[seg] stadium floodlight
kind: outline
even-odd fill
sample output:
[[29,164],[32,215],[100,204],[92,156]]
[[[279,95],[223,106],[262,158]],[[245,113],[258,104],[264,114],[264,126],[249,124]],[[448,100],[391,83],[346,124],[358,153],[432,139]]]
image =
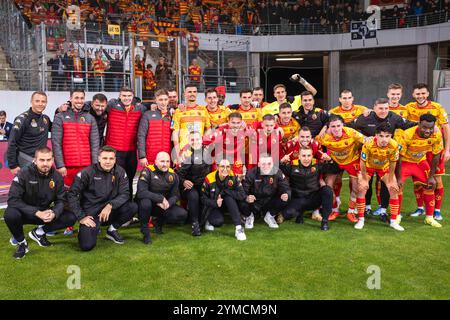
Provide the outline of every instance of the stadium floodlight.
[[292,57],[290,58],[276,58],[276,61],[302,61],[305,59],[301,57]]

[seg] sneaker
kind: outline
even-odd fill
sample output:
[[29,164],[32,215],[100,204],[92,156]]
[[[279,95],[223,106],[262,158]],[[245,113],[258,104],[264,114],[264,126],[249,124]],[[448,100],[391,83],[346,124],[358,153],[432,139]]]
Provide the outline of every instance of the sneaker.
[[388,215],[385,213],[384,213],[380,215],[380,220],[385,223],[390,223],[390,219]]
[[442,221],[443,219],[440,211],[436,211],[435,209],[434,214],[434,219],[438,221]]
[[106,234],[106,238],[112,241],[117,244],[124,244],[124,240],[118,232],[117,230],[111,231],[108,230]]
[[150,235],[150,231],[148,227],[149,226],[142,226],[141,225],[140,230],[143,235],[143,243],[147,245],[152,243],[151,237]]
[[354,213],[349,212],[348,214],[347,212],[347,219],[352,222],[355,223],[357,223],[359,221],[357,217],[356,217]]
[[340,213],[336,211],[333,211],[329,216],[328,221],[332,221],[339,217],[340,215]]
[[383,214],[383,211],[381,207],[377,208],[372,214],[374,216],[379,216]]
[[363,229],[364,225],[364,220],[358,220],[358,221],[354,226],[354,228],[359,230]]
[[364,216],[367,217],[369,217],[372,213],[372,209],[370,208],[366,208],[364,212]]
[[267,212],[264,218],[264,220],[269,227],[272,228],[279,228],[279,227],[273,216],[269,213],[271,212]]
[[17,246],[18,244],[17,240],[13,237],[15,236],[11,236],[10,240],[9,238],[9,243],[13,246]]
[[73,227],[69,227],[65,229],[64,234],[66,236],[74,235],[72,234],[74,233],[73,229],[74,231]]
[[200,227],[198,222],[194,222],[192,225],[192,235],[195,236],[201,236],[201,232]]
[[330,230],[329,229],[328,221],[322,221],[321,224],[321,230],[326,231]]
[[237,240],[241,241],[245,241],[247,239],[244,231],[244,228],[240,227],[242,228],[236,229],[235,234],[235,238],[236,236]]
[[254,225],[254,218],[255,220],[253,213],[251,213],[250,216],[246,217],[245,220],[245,229],[253,229]]
[[214,231],[214,226],[209,223],[209,221],[206,221],[205,226],[205,230],[210,231]]
[[312,214],[311,218],[313,218],[311,219],[317,221],[321,222],[322,221],[322,217],[319,212],[319,210],[315,210]]
[[398,231],[404,231],[405,229],[397,223],[397,220],[396,222],[392,222],[390,223],[390,227]]
[[22,259],[25,255],[25,254],[29,252],[28,245],[25,241],[24,243],[20,244],[19,243],[16,251],[13,255],[14,258],[17,259]]
[[37,228],[34,229],[28,233],[28,236],[33,240],[39,244],[39,246],[43,247],[47,247],[51,246],[51,244],[47,239],[45,233],[43,235],[39,236],[36,232]]
[[430,217],[427,216],[424,221],[425,224],[428,224],[432,226],[433,227],[439,228],[443,226],[442,225],[436,221],[433,217],[430,216]]
[[424,215],[425,212],[424,209],[420,208],[417,208],[415,212],[410,215],[412,217],[418,217],[422,215]]
[[280,224],[284,223],[284,217],[282,213],[279,213],[276,217],[276,221],[279,225]]

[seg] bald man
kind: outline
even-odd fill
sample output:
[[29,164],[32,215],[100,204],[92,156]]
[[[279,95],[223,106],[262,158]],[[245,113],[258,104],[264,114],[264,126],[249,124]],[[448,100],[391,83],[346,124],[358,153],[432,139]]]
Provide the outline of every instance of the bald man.
[[151,244],[151,239],[148,224],[151,215],[157,218],[155,229],[155,233],[162,234],[162,227],[165,222],[178,223],[184,223],[187,217],[187,211],[175,203],[180,199],[179,188],[179,178],[175,172],[170,168],[170,157],[168,153],[164,152],[159,152],[156,157],[154,165],[147,166],[142,172],[138,181],[136,197],[139,208],[138,214],[141,225],[141,231],[143,234],[143,240],[144,244]]

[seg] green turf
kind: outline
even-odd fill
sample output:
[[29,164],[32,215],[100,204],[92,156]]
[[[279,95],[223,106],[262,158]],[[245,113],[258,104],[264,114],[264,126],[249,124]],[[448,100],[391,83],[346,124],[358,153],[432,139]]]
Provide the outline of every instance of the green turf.
[[[306,218],[304,226],[287,221],[277,230],[271,230],[260,220],[255,224],[255,228],[246,232],[248,241],[238,242],[234,237],[234,227],[228,225],[197,238],[191,237],[189,226],[167,226],[164,235],[153,237],[153,245],[143,246],[138,228],[133,226],[121,230],[126,242],[122,247],[104,239],[104,230],[98,241],[98,246],[92,252],[84,253],[78,249],[76,238],[59,235],[48,238],[55,244],[49,248],[42,248],[29,239],[30,251],[22,261],[12,259],[14,248],[8,244],[9,234],[3,221],[0,222],[0,298],[5,299],[450,299],[450,227],[448,223],[450,207],[444,196],[444,215],[443,228],[436,229],[423,224],[423,217],[413,218],[406,216],[401,224],[407,229],[403,233],[395,231],[375,218],[369,218],[363,231],[355,230],[350,222],[343,218],[331,223],[331,231],[320,232],[319,223]],[[366,270],[371,264],[381,267],[381,290],[368,290],[366,283],[369,275]],[[70,264],[81,267],[81,290],[68,290],[66,284],[69,275],[67,269]],[[403,213],[416,209],[409,181],[406,187]],[[348,189],[344,183],[342,199],[347,199]],[[444,177],[444,184],[450,188],[450,177]]]

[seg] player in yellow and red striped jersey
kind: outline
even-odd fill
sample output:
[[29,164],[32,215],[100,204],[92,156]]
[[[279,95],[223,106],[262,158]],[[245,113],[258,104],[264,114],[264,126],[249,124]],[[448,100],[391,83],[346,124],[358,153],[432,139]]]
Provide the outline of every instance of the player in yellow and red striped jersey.
[[[435,175],[439,162],[440,154],[443,149],[443,143],[441,131],[435,130],[436,117],[431,114],[423,114],[419,119],[419,125],[405,130],[398,142],[400,146],[401,164],[401,186],[408,177],[412,177],[414,184],[420,184],[425,204],[426,212],[426,216],[425,223],[435,227],[442,227],[433,217],[435,202],[435,195],[434,190],[437,184],[437,180]],[[431,164],[427,161],[427,152],[433,153],[433,158]],[[400,209],[402,200],[402,192],[400,192]]]
[[[319,134],[316,139],[320,144],[328,149],[331,157],[339,167],[339,169],[347,171],[350,177],[350,180],[353,186],[349,202],[349,209],[346,217],[355,224],[359,220],[355,217],[356,199],[356,191],[358,183],[357,178],[360,168],[359,169],[360,151],[365,137],[360,133],[350,128],[343,126],[344,122],[341,116],[332,114],[329,119],[328,132]],[[338,174],[333,173],[327,175],[326,180],[327,185],[333,187]],[[329,220],[334,220],[339,216],[339,212],[334,212],[330,215]]]
[[287,150],[288,148],[288,143],[292,142],[293,143],[298,139],[298,135],[300,128],[299,124],[292,116],[292,106],[288,103],[282,103],[279,108],[279,112],[277,122],[278,126],[283,130],[283,136],[281,142],[280,150],[281,154],[281,158],[288,154]]
[[206,108],[208,112],[212,130],[215,129],[224,124],[228,122],[228,115],[232,112],[228,108],[218,105],[218,94],[215,88],[210,88],[205,91],[205,99],[207,103]]
[[404,118],[408,119],[407,107],[404,105],[400,104],[400,99],[401,101],[403,87],[401,84],[393,83],[388,86],[387,97],[389,100],[389,111],[391,111]]
[[398,196],[399,190],[398,177],[395,176],[396,168],[399,158],[399,150],[398,143],[392,139],[392,127],[387,123],[377,124],[375,137],[365,142],[362,148],[360,164],[361,171],[358,177],[358,196],[357,200],[358,220],[354,227],[361,230],[364,226],[364,216],[366,201],[365,196],[369,186],[369,181],[376,173],[386,185],[389,191],[390,198],[389,203],[391,212],[390,221],[390,226],[396,230],[400,231],[404,231],[397,221],[397,217],[399,213],[399,201]]
[[240,91],[240,103],[239,108],[235,111],[242,115],[242,120],[246,123],[247,127],[253,127],[257,123],[262,121],[262,114],[260,108],[256,108],[251,105],[252,97],[252,89],[244,89]]
[[[203,106],[197,105],[197,86],[187,85],[184,91],[184,95],[187,103],[183,109],[177,109],[173,115],[171,128],[173,130],[172,138],[177,155],[178,158],[180,152],[189,142],[189,133],[195,131],[199,132],[203,136],[210,130],[211,126],[207,109]],[[178,162],[178,160],[173,159],[174,162]]]
[[[354,105],[354,98],[350,89],[345,89],[340,92],[339,101],[340,105],[330,110],[329,113],[341,116],[345,123],[353,121],[368,110],[365,106],[359,105]],[[336,180],[333,189],[336,198],[333,205],[333,212],[332,216],[338,213],[338,209],[340,202],[340,194],[342,186],[342,175],[339,175]],[[350,181],[350,189],[353,187]]]
[[[413,88],[413,96],[415,101],[407,104],[408,119],[412,121],[418,121],[421,115],[429,113],[436,117],[436,124],[441,130],[444,140],[444,149],[440,156],[440,161],[435,174],[437,183],[435,194],[435,200],[436,204],[434,213],[436,220],[442,220],[441,212],[440,212],[444,189],[441,176],[445,173],[445,162],[450,160],[450,127],[448,121],[448,116],[446,111],[439,103],[429,100],[430,93],[426,84],[418,83]],[[418,216],[423,214],[423,204],[421,207],[420,191],[416,190],[415,192],[419,207],[412,216]],[[430,152],[427,157],[429,163],[433,157]]]

